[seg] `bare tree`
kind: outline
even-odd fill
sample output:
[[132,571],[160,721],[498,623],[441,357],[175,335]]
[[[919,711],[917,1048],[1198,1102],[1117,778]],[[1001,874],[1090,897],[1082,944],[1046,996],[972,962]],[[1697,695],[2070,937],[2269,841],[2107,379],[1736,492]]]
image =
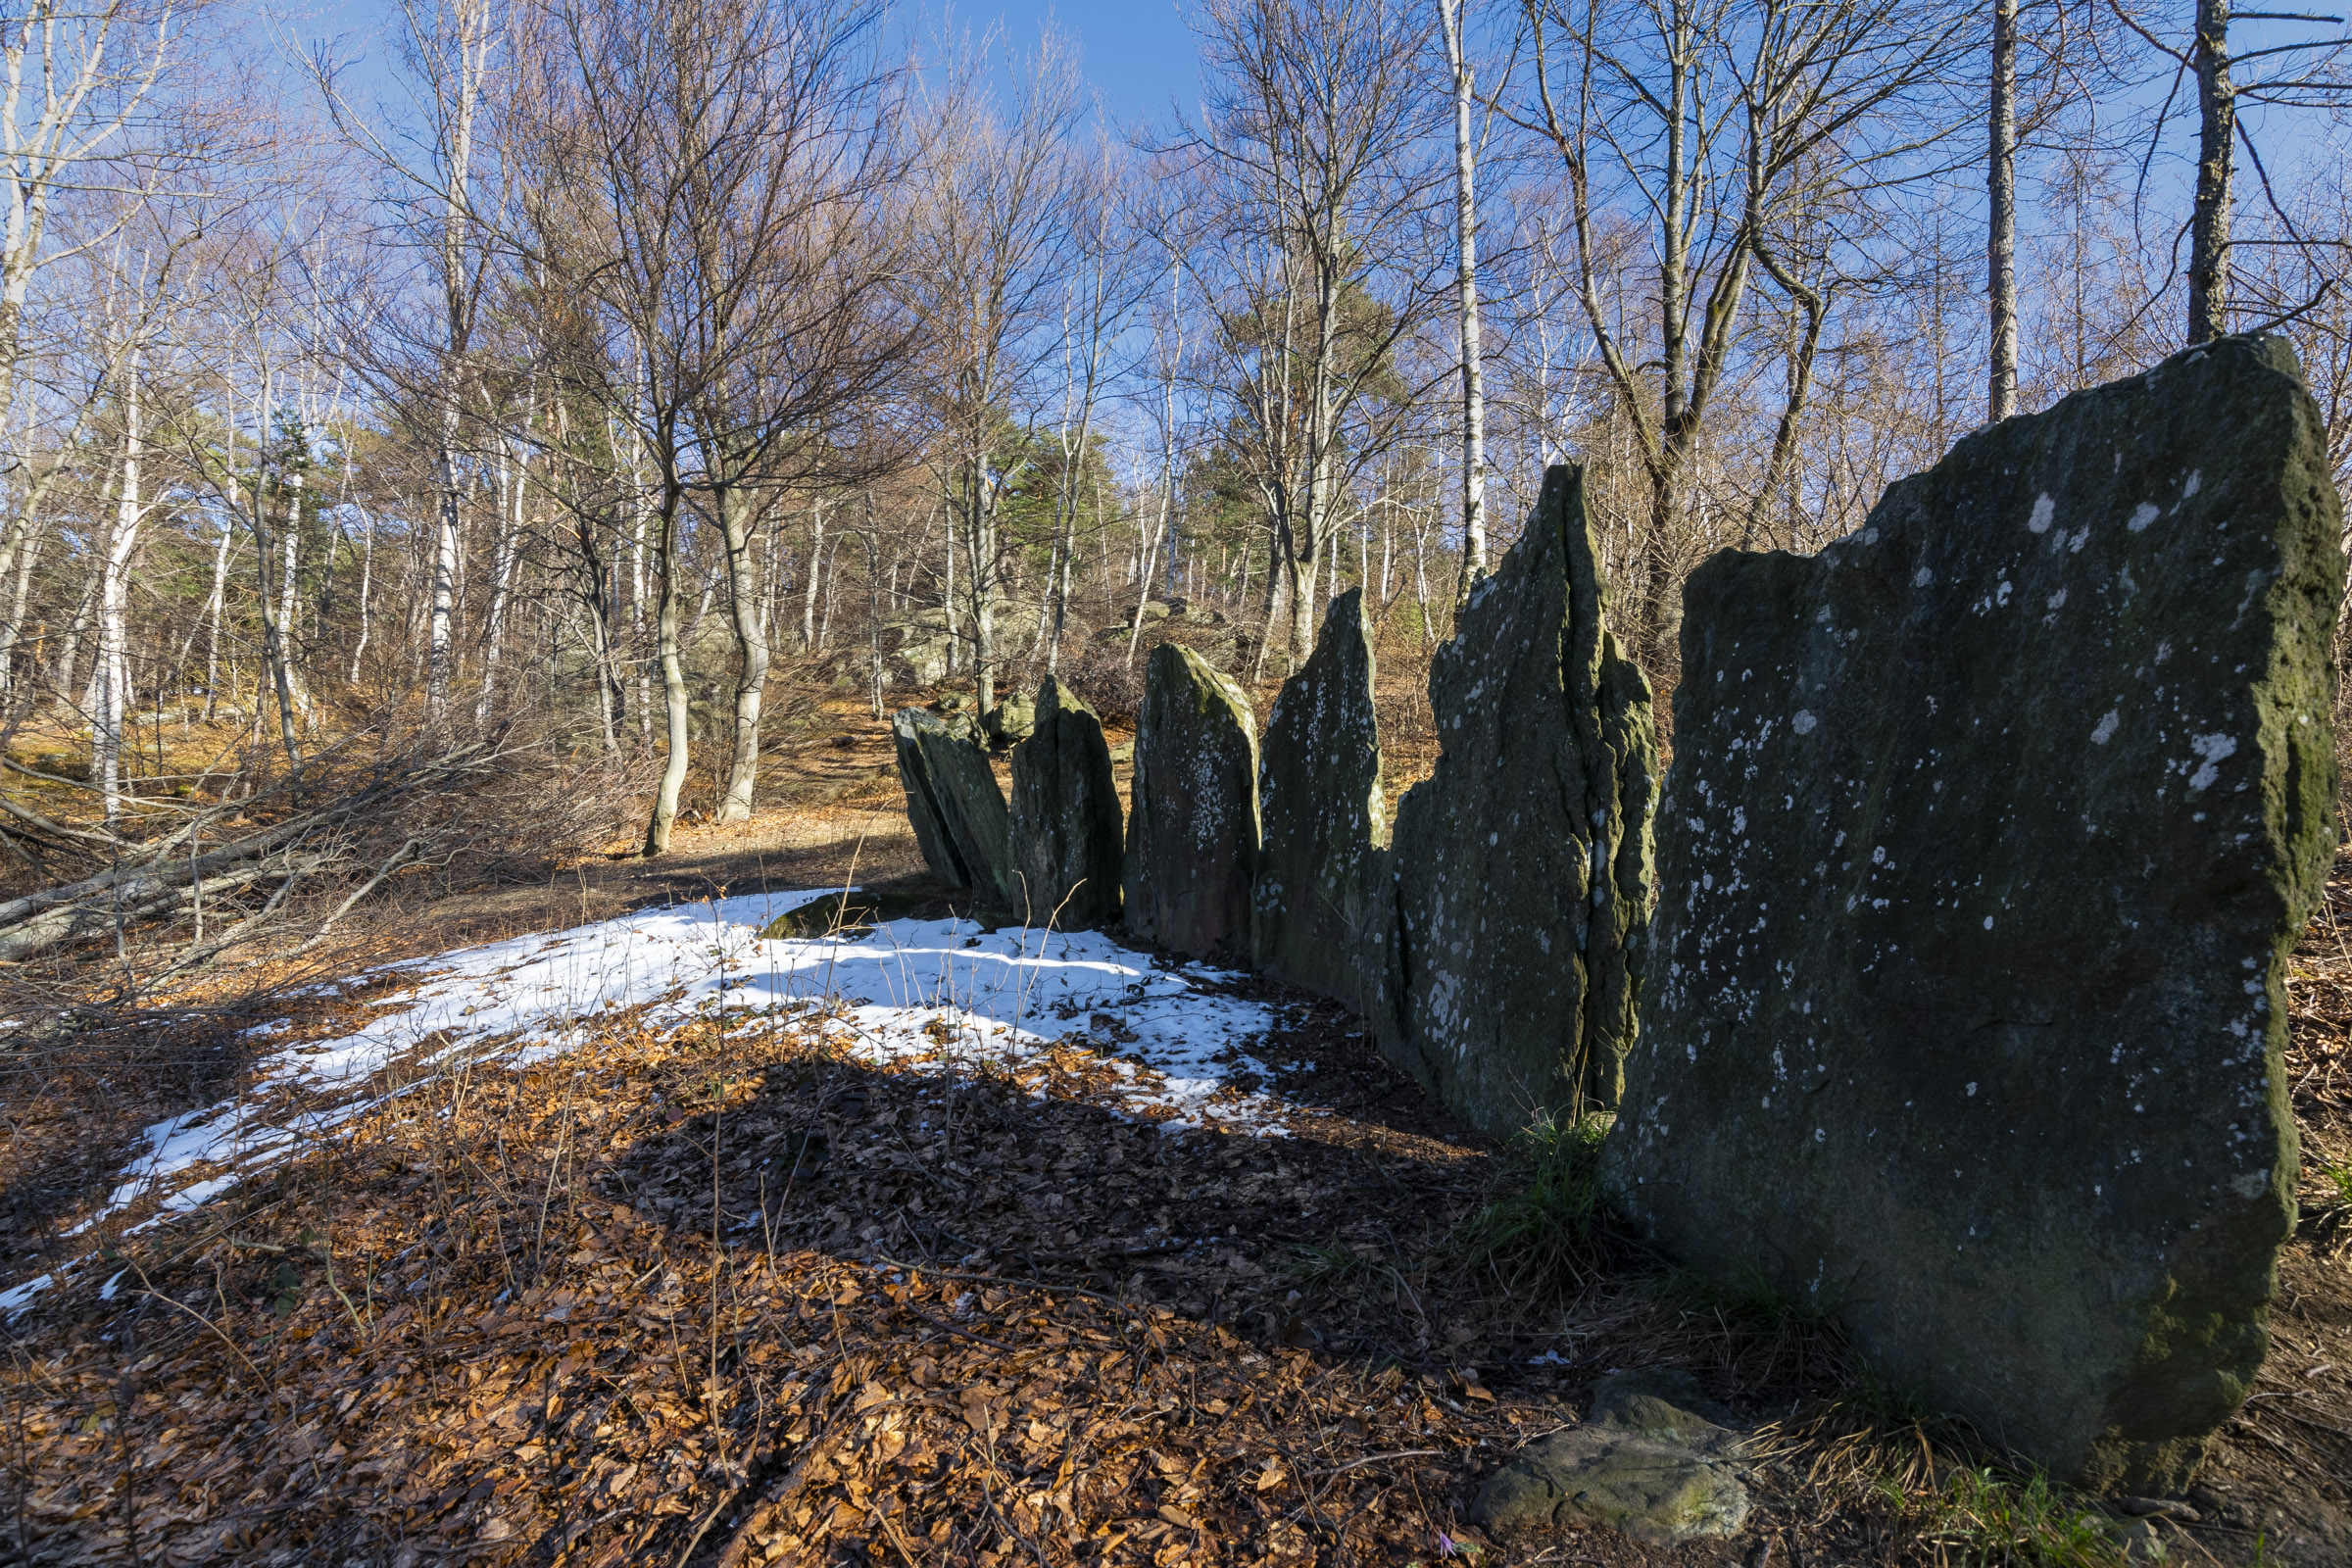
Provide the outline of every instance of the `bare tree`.
[[1340,525],[1342,493],[1389,437],[1366,426],[1384,398],[1400,404],[1396,352],[1438,305],[1442,265],[1423,242],[1443,173],[1429,147],[1438,123],[1417,65],[1427,49],[1428,25],[1400,0],[1211,0],[1199,15],[1204,74],[1210,82],[1203,122],[1172,148],[1188,157],[1205,218],[1192,264],[1217,324],[1211,349],[1223,363],[1211,379],[1245,431],[1273,544],[1260,665],[1287,606],[1293,664],[1311,653],[1324,566]]
[[[2339,36],[2292,39],[2232,55],[2230,0],[2196,0],[2190,34],[2182,45],[2166,41],[2156,24],[2120,0],[2110,0],[2118,21],[2171,65],[2172,85],[2149,122],[2143,172],[2166,134],[2181,75],[2194,76],[2197,103],[2196,176],[2188,232],[2186,341],[2193,344],[2209,341],[2231,330],[2231,282],[2237,154],[2242,148],[2259,181],[2265,207],[2278,228],[2262,243],[2310,249],[2316,241],[2302,232],[2277,189],[2239,109],[2241,102],[2287,109],[2318,109],[2337,113],[2352,105],[2352,77],[2342,71],[2352,40]],[[2336,24],[2341,18],[2305,13],[2247,12],[2241,20],[2293,24]],[[2237,69],[2258,59],[2274,65],[2241,79]],[[2292,310],[2256,318],[2263,324],[2277,324],[2296,315]]]
[[[1569,217],[1576,239],[1578,293],[1601,362],[1631,423],[1649,489],[1636,646],[1653,670],[1675,667],[1682,566],[1676,518],[1693,500],[1694,466],[1718,397],[1739,354],[1751,276],[1758,264],[1807,317],[1767,474],[1786,472],[1828,301],[1788,261],[1791,226],[1825,211],[1852,219],[1856,204],[1934,171],[1919,155],[1958,122],[1948,104],[1935,97],[1966,43],[1963,11],[1895,0],[1761,1],[1665,0],[1659,5],[1526,0],[1534,44],[1533,103],[1521,118],[1555,150],[1568,183]],[[1634,334],[1604,302],[1611,282],[1600,233],[1605,203],[1618,221],[1641,224],[1653,262],[1643,286],[1657,313]]]
[[1125,172],[1107,135],[1101,135],[1093,160],[1074,172],[1071,205],[1077,253],[1070,276],[1065,280],[1061,340],[1063,382],[1057,425],[1058,464],[1054,496],[1054,524],[1039,635],[1048,670],[1056,670],[1067,621],[1080,477],[1092,465],[1097,416],[1112,367],[1108,356],[1148,284],[1148,276],[1138,263],[1141,251]]
[[750,812],[768,657],[755,537],[776,493],[819,475],[840,476],[856,436],[840,426],[854,411],[870,410],[904,361],[908,329],[890,309],[877,205],[900,167],[888,118],[891,78],[871,59],[879,12],[873,5],[752,1],[684,10],[617,0],[578,0],[552,13],[573,81],[544,95],[568,118],[544,157],[567,186],[566,223],[601,222],[612,237],[603,249],[535,259],[574,269],[633,350],[599,358],[600,401],[631,423],[653,468],[658,650],[668,716],[668,756],[645,843],[648,855],[666,849],[688,762],[687,694],[680,637],[679,547],[690,499],[704,503],[718,534],[739,659],[733,760],[718,814],[736,819]]
[[[403,242],[424,258],[431,307],[426,319],[414,320],[370,289],[347,325],[351,342],[387,348],[369,368],[418,401],[430,421],[433,447],[434,506],[426,671],[428,715],[435,724],[446,722],[458,653],[454,634],[465,498],[470,483],[463,441],[468,360],[489,256],[479,129],[494,58],[505,30],[492,0],[400,0],[396,43],[410,103],[385,126],[373,122],[351,103],[341,84],[344,67],[321,49],[308,65],[335,125],[387,181],[387,203]],[[406,362],[420,354],[421,368]]]
[[1011,113],[1000,120],[985,101],[984,53],[969,50],[953,60],[933,98],[922,107],[936,127],[922,154],[918,208],[912,216],[910,290],[925,325],[927,401],[941,426],[939,469],[953,542],[951,565],[961,565],[960,603],[951,591],[951,616],[967,623],[976,691],[983,710],[995,705],[1002,661],[997,620],[1003,594],[1001,520],[1020,458],[1009,449],[1031,438],[1047,396],[1040,377],[1059,346],[1058,310],[1075,259],[1075,210],[1091,167],[1072,142],[1082,109],[1077,78],[1064,41],[1048,31],[1033,56],[1019,63]]
[[[0,23],[0,64],[5,70],[5,87],[0,89],[0,169],[5,169],[5,227],[0,232],[0,424],[15,411],[25,354],[26,319],[36,278],[62,259],[103,244],[114,229],[102,220],[62,247],[52,238],[51,220],[58,201],[109,182],[92,168],[122,154],[126,131],[143,109],[171,54],[175,17],[169,0],[98,0],[94,3],[33,0]],[[0,579],[5,579],[30,536],[41,497],[62,470],[55,461],[24,486],[22,503],[0,520]],[[8,470],[24,468],[25,460],[11,454]],[[9,643],[16,641],[16,621],[10,621]]]
[[2018,121],[2016,100],[2017,0],[1994,0],[1989,74],[1987,181],[1987,275],[1989,353],[1987,420],[2000,421],[2016,413],[2018,370],[2015,181]]

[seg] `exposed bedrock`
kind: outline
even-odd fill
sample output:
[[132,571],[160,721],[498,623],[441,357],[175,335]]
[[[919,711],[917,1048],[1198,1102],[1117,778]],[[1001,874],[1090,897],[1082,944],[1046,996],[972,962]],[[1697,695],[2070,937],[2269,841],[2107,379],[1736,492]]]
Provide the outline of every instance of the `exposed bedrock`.
[[1108,923],[1119,916],[1123,843],[1121,814],[1107,743],[1097,713],[1054,677],[1048,675],[1034,699],[1032,731],[1012,752],[1011,838],[1014,863],[1014,910],[1035,924],[1071,929]]
[[1429,692],[1442,749],[1434,774],[1407,793],[1398,809],[1393,849],[1396,926],[1374,936],[1384,962],[1373,1016],[1385,1052],[1473,1125],[1498,1136],[1523,1126],[1533,1112],[1617,1102],[1624,1054],[1634,1037],[1647,915],[1657,749],[1647,682],[1601,623],[1604,593],[1584,503],[1581,469],[1552,466],[1521,539],[1474,590],[1433,664]]
[[1017,907],[1011,871],[1008,810],[986,752],[959,730],[919,709],[904,709],[893,716],[893,730],[898,769],[906,798],[909,818],[924,859],[934,874],[953,887],[971,890],[990,902]]
[[1262,845],[1251,896],[1251,960],[1261,972],[1339,1000],[1359,1012],[1371,1012],[1381,993],[1379,956],[1394,933],[1394,881],[1388,855],[1390,829],[1380,781],[1381,754],[1374,704],[1375,666],[1371,630],[1359,587],[1332,601],[1310,661],[1286,683],[1268,720],[1258,770]]
[[1171,643],[1157,646],[1151,655],[1134,757],[1131,813],[1125,848],[1124,924],[1137,938],[1194,956],[1247,956],[1250,935],[1250,886],[1259,845],[1256,736],[1248,696],[1190,649]]
[[1875,1369],[2054,1471],[2087,1485],[2158,1492],[2183,1485],[2212,1431],[2237,1407],[2264,1352],[2277,1249],[2292,1228],[2295,1148],[2281,1072],[2287,955],[2321,892],[2332,845],[2331,631],[2342,590],[2339,517],[2319,413],[2282,339],[2242,336],[2176,356],[2153,370],[1969,436],[1933,469],[1892,486],[1861,531],[1811,558],[1724,552],[1690,579],[1646,1012],[1603,1169],[1617,1202],[1659,1244],[1701,1271],[1834,1309]]

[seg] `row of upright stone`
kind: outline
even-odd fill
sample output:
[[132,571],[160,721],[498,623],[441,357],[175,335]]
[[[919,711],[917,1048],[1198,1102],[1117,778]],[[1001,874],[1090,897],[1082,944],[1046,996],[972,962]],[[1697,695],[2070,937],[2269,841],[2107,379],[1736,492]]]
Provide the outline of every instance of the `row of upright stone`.
[[1647,685],[1603,625],[1603,591],[1577,469],[1553,467],[1522,539],[1474,592],[1433,668],[1429,690],[1443,747],[1433,775],[1404,795],[1393,827],[1382,788],[1373,641],[1359,589],[1333,601],[1311,658],[1279,695],[1261,748],[1249,696],[1188,648],[1164,643],[1152,653],[1136,743],[1129,817],[1122,840],[1106,746],[1097,717],[1052,679],[1038,697],[1038,732],[1013,750],[1013,806],[1005,813],[984,752],[938,719],[910,709],[896,721],[911,817],[933,870],[1028,917],[1067,927],[1122,919],[1131,936],[1177,952],[1239,962],[1340,1001],[1370,1018],[1382,1051],[1470,1122],[1499,1136],[1541,1111],[1615,1102],[1634,1028],[1646,910],[1657,747]]
[[1429,680],[1441,756],[1392,814],[1382,791],[1372,640],[1358,594],[1334,602],[1312,658],[1280,694],[1260,751],[1247,696],[1182,647],[1153,652],[1123,840],[1100,724],[1049,682],[1037,737],[1016,751],[1009,818],[981,753],[921,714],[899,719],[910,815],[938,873],[1066,925],[1113,917],[1159,946],[1251,964],[1361,1011],[1385,1054],[1478,1128],[1503,1135],[1539,1111],[1615,1105],[1601,1175],[1617,1210],[1695,1271],[1834,1312],[1874,1370],[2064,1476],[2103,1488],[2177,1490],[2245,1395],[2265,1349],[2278,1249],[2293,1227],[2297,1152],[2283,1068],[2286,958],[2322,894],[2334,843],[2333,635],[2342,595],[2341,518],[2322,417],[2283,340],[2250,335],[2189,351],[2143,374],[1971,435],[1930,472],[1893,485],[1860,531],[1812,557],[1726,550],[1692,575],[1686,597],[1674,763],[1651,865],[1658,749],[1647,685],[1610,638],[1578,471],[1552,468],[1523,537],[1464,606]]

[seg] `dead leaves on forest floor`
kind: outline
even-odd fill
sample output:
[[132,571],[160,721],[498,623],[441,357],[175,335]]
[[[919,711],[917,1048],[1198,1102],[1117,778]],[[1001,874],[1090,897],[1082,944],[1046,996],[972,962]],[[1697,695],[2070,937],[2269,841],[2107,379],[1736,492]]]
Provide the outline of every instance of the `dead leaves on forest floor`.
[[[522,1073],[480,1070],[417,1087],[323,1150],[171,1227],[120,1239],[110,1281],[62,1288],[20,1323],[10,1426],[17,1545],[32,1562],[825,1561],[877,1552],[916,1561],[1027,1561],[1315,1560],[1339,1546],[1374,1561],[1430,1553],[1460,1478],[1562,1416],[1554,1403],[1495,1394],[1469,1358],[1497,1347],[1430,1316],[1415,1259],[1481,1187],[1486,1156],[1419,1134],[1324,1114],[1326,1139],[1174,1135],[1018,1084],[851,1064],[807,1021],[700,1021],[662,1035],[616,1026],[594,1045]],[[1337,1231],[1351,1291],[1377,1303],[1354,1309],[1293,1264]]]
[[[110,1268],[62,1287],[15,1324],[0,1540],[30,1563],[730,1564],[1424,1563],[1546,1551],[1593,1562],[1795,1560],[1815,1564],[1924,1560],[1901,1507],[1819,1480],[1818,1456],[1795,1450],[1758,1476],[1759,1511],[1745,1541],[1660,1553],[1605,1535],[1490,1549],[1454,1514],[1513,1447],[1565,1422],[1590,1380],[1615,1365],[1688,1364],[1758,1421],[1836,1392],[1849,1368],[1820,1325],[1743,1319],[1623,1248],[1610,1278],[1573,1303],[1519,1301],[1462,1259],[1460,1221],[1511,1175],[1386,1071],[1343,1013],[1288,998],[1285,1030],[1254,1051],[1295,1113],[1288,1138],[1171,1132],[1112,1111],[1085,1074],[1042,1064],[1018,1079],[852,1061],[812,1016],[707,1019],[660,1032],[619,1017],[575,1053],[518,1072],[480,1066],[417,1085],[308,1155],[170,1225],[115,1239]],[[2292,1249],[2265,1389],[2218,1447],[2212,1553],[2282,1537],[2294,1508],[2336,1507],[2346,1292],[2319,1225]],[[2314,1151],[2346,1151],[2344,1022],[2352,1017],[2352,967],[2324,921],[2297,958],[2295,1095]]]

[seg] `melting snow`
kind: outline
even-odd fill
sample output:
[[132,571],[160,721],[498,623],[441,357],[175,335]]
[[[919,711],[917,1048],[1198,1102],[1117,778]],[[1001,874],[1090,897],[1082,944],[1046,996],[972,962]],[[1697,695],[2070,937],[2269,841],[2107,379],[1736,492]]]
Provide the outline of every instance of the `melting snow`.
[[[519,1067],[571,1052],[612,1011],[642,1006],[645,1024],[668,1027],[719,1013],[805,1013],[859,1058],[873,1063],[928,1059],[1015,1069],[1056,1044],[1097,1052],[1124,1080],[1116,1107],[1175,1130],[1208,1127],[1271,1137],[1286,1134],[1284,1103],[1233,1086],[1236,1074],[1267,1072],[1246,1050],[1277,1024],[1275,1008],[1202,989],[1225,975],[1200,965],[1166,968],[1096,932],[981,931],[967,922],[898,920],[852,938],[761,940],[757,933],[778,915],[830,894],[786,892],[679,906],[414,960],[359,977],[411,976],[416,988],[347,1036],[275,1046],[256,1059],[253,1092],[155,1123],[104,1207],[74,1230],[81,1234],[135,1203],[159,1206],[137,1229],[196,1206],[406,1091],[375,1080],[392,1067],[411,1085],[463,1061]],[[54,1281],[46,1274],[0,1294],[0,1319],[18,1314]],[[1106,1013],[1135,1039],[1115,1049],[1084,1035],[1087,1018]],[[289,1020],[275,1019],[247,1032],[257,1044],[283,1036]]]

